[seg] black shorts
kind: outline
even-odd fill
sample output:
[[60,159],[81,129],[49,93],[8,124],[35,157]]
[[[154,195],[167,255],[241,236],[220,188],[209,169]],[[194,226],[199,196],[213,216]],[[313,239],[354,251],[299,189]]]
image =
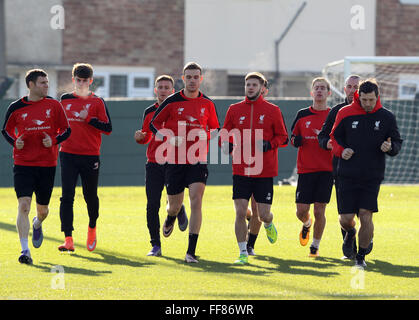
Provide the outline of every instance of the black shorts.
[[202,183],[206,184],[207,180],[208,174],[207,164],[203,164],[199,163],[195,164],[171,164],[167,163],[165,170],[165,177],[166,190],[168,195],[175,195],[183,192],[185,188],[189,187],[190,184],[195,183]]
[[233,199],[245,199],[249,200],[252,195],[252,193],[257,203],[272,204],[273,198],[273,177],[262,178],[250,177],[235,175],[233,175]]
[[17,198],[26,197],[31,197],[34,192],[36,196],[36,203],[42,205],[47,205],[49,204],[53,188],[56,169],[56,167],[48,167],[26,166],[15,165],[13,169],[14,175],[14,186]]
[[331,196],[333,184],[333,176],[332,172],[323,171],[321,172],[316,172],[300,174],[298,176],[298,182],[296,192],[296,203],[311,204],[316,202],[321,203],[329,203]]
[[378,205],[377,200],[381,183],[381,180],[366,180],[366,181],[340,177],[337,181],[337,192],[338,210],[339,214],[358,214],[360,209],[365,209],[374,212],[378,212]]

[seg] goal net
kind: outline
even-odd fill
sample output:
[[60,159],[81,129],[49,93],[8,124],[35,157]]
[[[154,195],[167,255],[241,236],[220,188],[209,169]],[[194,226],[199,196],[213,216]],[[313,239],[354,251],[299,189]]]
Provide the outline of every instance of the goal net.
[[395,157],[387,157],[386,162],[386,171],[384,183],[409,184],[419,184],[418,167],[417,147],[419,143],[419,121],[418,117],[419,103],[419,57],[344,57],[346,59],[330,63],[323,68],[323,76],[327,78],[331,83],[332,95],[329,101],[331,107],[339,103],[345,99],[343,88],[345,83],[345,79],[351,74],[358,74],[362,79],[373,78],[377,79],[380,89],[380,98],[384,107],[390,110],[395,114],[399,128],[403,140],[402,151]]

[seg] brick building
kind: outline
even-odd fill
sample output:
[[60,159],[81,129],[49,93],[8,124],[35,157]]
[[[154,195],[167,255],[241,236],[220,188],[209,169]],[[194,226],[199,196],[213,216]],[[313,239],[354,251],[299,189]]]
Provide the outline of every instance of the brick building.
[[[113,1],[93,0],[6,0],[6,50],[8,75],[17,79],[7,94],[10,99],[26,94],[24,75],[29,68],[40,67],[45,68],[50,77],[50,94],[56,96],[71,88],[71,67],[76,62],[90,62],[95,68],[95,76],[98,95],[105,97],[153,97],[153,81],[158,74],[167,73],[179,81],[184,63],[190,60],[198,61],[205,69],[204,92],[211,96],[242,95],[243,77],[249,71],[258,70],[264,72],[271,79],[275,73],[273,43],[281,34],[300,5],[292,0],[239,1],[231,0],[129,0]],[[275,92],[281,96],[308,96],[311,79],[320,74],[326,63],[341,59],[346,55],[361,56],[419,56],[419,0],[366,0],[361,3],[365,7],[366,30],[353,31],[350,27],[351,7],[360,3],[355,0],[324,0],[322,7],[314,0],[310,1],[281,44],[280,55],[281,78],[277,90],[270,90],[270,96]],[[64,10],[64,29],[51,29],[51,19],[55,16],[50,9],[56,5]],[[253,28],[249,34],[246,24]],[[254,19],[243,19],[251,14]]]

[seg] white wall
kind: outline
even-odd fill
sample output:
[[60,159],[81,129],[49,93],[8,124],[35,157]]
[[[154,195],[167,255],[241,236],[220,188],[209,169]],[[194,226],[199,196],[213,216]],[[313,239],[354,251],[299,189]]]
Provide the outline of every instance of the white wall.
[[[275,71],[275,64],[274,41],[278,39],[302,3],[302,0],[186,0],[185,17],[185,62],[195,60],[207,69],[226,69],[230,72],[245,72],[249,70]],[[307,5],[296,21],[294,25],[280,45],[280,71],[306,71],[319,72],[329,62],[342,59],[346,56],[375,55],[375,0],[307,0]],[[360,3],[365,10],[365,30],[352,30],[351,25],[351,20],[355,14],[351,13],[351,8]]]
[[56,30],[52,28],[50,23],[54,15],[50,9],[55,5],[62,5],[62,0],[5,0],[6,24],[6,53],[8,63],[35,64],[60,64],[62,56],[62,33],[60,29]]

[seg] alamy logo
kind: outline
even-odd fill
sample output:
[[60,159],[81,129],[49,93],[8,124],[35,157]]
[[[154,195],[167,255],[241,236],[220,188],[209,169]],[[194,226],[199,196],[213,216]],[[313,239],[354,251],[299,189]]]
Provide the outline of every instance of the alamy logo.
[[360,121],[353,121],[352,124],[352,128],[355,129],[356,129],[359,122]]
[[376,121],[375,124],[374,130],[380,130],[380,121]]

